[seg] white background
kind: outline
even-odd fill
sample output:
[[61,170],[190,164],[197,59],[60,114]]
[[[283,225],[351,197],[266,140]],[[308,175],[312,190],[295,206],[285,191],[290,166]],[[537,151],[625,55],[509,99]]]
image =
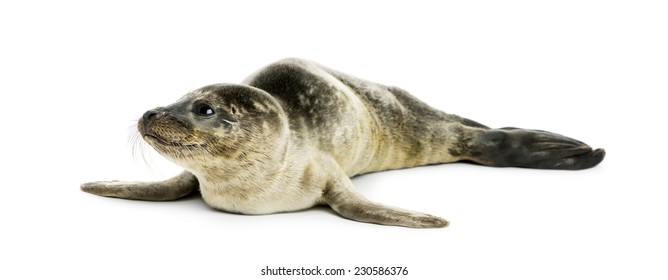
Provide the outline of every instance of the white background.
[[[3,1],[0,5],[0,67],[2,175],[0,213],[0,279],[291,279],[259,276],[265,266],[340,268],[354,270],[354,266],[407,266],[408,276],[358,277],[368,279],[668,279],[668,195],[666,177],[665,95],[668,91],[668,11],[662,1],[577,1],[454,1],[397,3],[390,1],[247,1],[175,4],[170,1],[78,1]],[[266,64],[290,56],[306,58],[372,81],[400,86],[435,107],[470,118],[493,127],[512,126],[544,129],[564,134],[608,150],[607,160],[594,169],[574,172],[485,167],[466,164],[453,164],[371,174],[353,179],[359,190],[372,200],[442,216],[452,222],[446,229],[422,230],[366,224],[345,220],[324,207],[285,215],[243,216],[211,210],[196,196],[173,202],[143,202],[98,197],[79,191],[80,183],[96,180],[159,180],[180,172],[153,152],[145,152],[147,164],[128,142],[134,122],[146,110],[171,103],[190,90],[212,83],[236,82]],[[352,279],[348,276],[322,279]]]

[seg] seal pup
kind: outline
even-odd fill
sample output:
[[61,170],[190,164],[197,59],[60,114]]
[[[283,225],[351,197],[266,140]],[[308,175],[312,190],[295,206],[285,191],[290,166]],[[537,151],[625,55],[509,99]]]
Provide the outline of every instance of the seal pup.
[[143,139],[159,153],[186,170],[180,175],[162,182],[134,182],[106,181],[81,184],[81,190],[97,195],[142,200],[175,200],[199,189],[204,200],[211,207],[229,212],[248,214],[264,214],[300,210],[319,205],[328,205],[343,217],[362,222],[420,228],[443,227],[449,223],[440,217],[383,205],[368,200],[355,190],[350,177],[364,173],[465,160],[488,166],[578,170],[595,166],[603,160],[605,153],[602,149],[594,150],[583,142],[550,132],[515,128],[492,129],[474,121],[434,109],[401,89],[365,81],[306,60],[286,59],[270,65],[251,75],[240,84],[214,84],[192,91],[170,105],[149,110],[138,121],[138,130]]

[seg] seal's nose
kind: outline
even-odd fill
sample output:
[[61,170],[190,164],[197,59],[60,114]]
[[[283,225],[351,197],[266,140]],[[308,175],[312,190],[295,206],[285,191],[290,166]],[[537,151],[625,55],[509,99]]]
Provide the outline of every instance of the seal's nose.
[[148,111],[144,113],[141,119],[141,125],[145,128],[147,128],[150,121],[156,117],[162,108],[160,107],[153,109]]

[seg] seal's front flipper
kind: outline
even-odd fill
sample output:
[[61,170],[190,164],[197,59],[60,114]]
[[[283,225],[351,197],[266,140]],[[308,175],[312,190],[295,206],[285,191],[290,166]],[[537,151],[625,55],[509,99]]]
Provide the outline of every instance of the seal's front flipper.
[[510,128],[503,128],[471,132],[470,141],[465,153],[469,159],[482,164],[493,166],[511,166],[546,169],[559,169],[574,170],[590,168],[601,162],[606,154],[602,148],[594,150],[583,142],[558,134],[545,131]]
[[323,193],[323,201],[331,207],[336,212],[344,217],[355,221],[387,225],[402,226],[416,228],[438,228],[447,226],[448,222],[441,218],[427,214],[405,210],[387,206],[370,201],[354,190],[349,178],[345,177],[340,179],[329,182]]
[[164,181],[152,182],[134,182],[112,181],[89,182],[81,185],[81,190],[85,192],[102,196],[123,198],[128,199],[158,201],[175,200],[187,195],[198,188],[199,184],[197,178],[189,172],[185,171],[179,175]]

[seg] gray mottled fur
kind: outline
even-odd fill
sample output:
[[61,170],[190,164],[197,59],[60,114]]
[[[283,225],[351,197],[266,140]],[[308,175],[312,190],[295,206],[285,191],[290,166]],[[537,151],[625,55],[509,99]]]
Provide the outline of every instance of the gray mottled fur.
[[[113,181],[88,183],[81,185],[84,191],[100,195],[133,199],[156,200],[178,199],[199,187],[206,202],[217,209],[248,214],[262,214],[303,209],[319,204],[325,204],[344,217],[363,222],[412,227],[444,227],[448,221],[431,215],[383,205],[369,201],[355,190],[350,177],[363,173],[431,164],[468,160],[487,165],[558,169],[584,169],[598,164],[606,154],[600,149],[594,150],[582,142],[550,132],[512,128],[492,129],[473,121],[434,109],[403,90],[362,80],[305,60],[287,59],[270,65],[251,75],[240,85],[211,85],[189,93],[174,104],[148,111],[137,124],[144,139],[160,153],[186,169],[181,175],[166,181],[150,183]],[[202,104],[216,112],[210,116],[197,113]]]

